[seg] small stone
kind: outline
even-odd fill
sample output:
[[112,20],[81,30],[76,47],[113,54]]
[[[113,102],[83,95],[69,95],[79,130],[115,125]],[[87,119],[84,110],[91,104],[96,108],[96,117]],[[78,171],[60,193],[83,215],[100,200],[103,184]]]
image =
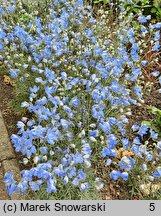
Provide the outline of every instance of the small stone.
[[105,196],[105,200],[111,200],[111,197],[109,196]]
[[149,184],[144,184],[140,185],[140,189],[143,194],[147,196],[148,195],[150,194],[151,190],[151,184],[153,183],[147,183]]
[[161,189],[161,183],[157,183],[159,184],[155,184],[151,186],[151,192],[154,193]]
[[11,144],[8,134],[6,127],[4,123],[3,116],[2,118],[2,114],[0,111],[0,130],[1,128],[0,135],[0,162],[2,162],[4,160],[14,158],[15,156],[12,145]]

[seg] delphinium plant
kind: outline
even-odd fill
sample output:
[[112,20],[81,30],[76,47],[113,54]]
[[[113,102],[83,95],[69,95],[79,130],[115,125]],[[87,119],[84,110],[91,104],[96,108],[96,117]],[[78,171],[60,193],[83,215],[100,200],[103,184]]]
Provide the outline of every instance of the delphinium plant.
[[[21,101],[21,107],[31,114],[23,118],[17,123],[18,133],[12,135],[11,139],[16,151],[24,155],[23,162],[26,166],[28,163],[30,168],[21,171],[22,178],[19,183],[14,180],[12,173],[6,173],[4,180],[10,196],[15,191],[26,193],[30,187],[35,192],[45,187],[48,193],[53,193],[60,189],[60,185],[69,185],[83,191],[90,189],[94,185],[99,191],[103,186],[101,176],[97,176],[93,165],[101,156],[109,170],[109,177],[114,180],[121,178],[126,181],[137,162],[141,163],[144,170],[149,166],[148,175],[151,179],[161,177],[159,165],[161,153],[160,142],[157,143],[158,136],[153,130],[149,131],[146,125],[140,125],[136,123],[130,126],[129,122],[131,115],[129,110],[132,105],[138,105],[142,99],[142,91],[138,81],[142,73],[142,65],[148,63],[141,59],[141,46],[140,39],[130,23],[134,20],[132,14],[125,19],[123,6],[121,8],[120,21],[111,25],[106,25],[106,15],[101,20],[94,18],[91,12],[91,6],[84,4],[82,0],[58,0],[49,2],[48,14],[45,20],[39,13],[27,13],[21,1],[11,1],[9,5],[1,5],[1,27],[0,36],[1,60],[8,68],[10,76],[14,78],[17,85],[26,86],[26,96],[25,101]],[[144,144],[144,137],[148,133],[157,142],[155,151],[149,151]],[[154,46],[154,52],[159,50],[159,36],[155,33]],[[159,23],[153,25],[151,35],[158,31],[161,27]],[[149,18],[141,15],[137,18],[140,23],[146,23]],[[120,148],[129,153],[119,157]],[[150,167],[151,161],[155,162],[155,167]],[[145,35],[146,27],[142,26],[142,30]],[[7,22],[9,17],[12,22]]]
[[[117,55],[117,57],[122,56],[126,59],[123,64],[124,71],[120,77],[120,81],[124,81],[129,88],[134,90],[134,91],[137,96],[137,106],[144,108],[147,106],[144,103],[144,95],[145,93],[150,95],[154,82],[158,84],[158,88],[157,92],[160,93],[160,71],[156,71],[156,66],[159,61],[160,39],[160,33],[161,23],[151,23],[151,16],[144,17],[141,13],[137,17],[132,14],[128,15],[124,8],[121,5],[120,9],[122,12],[116,17],[111,17],[111,12],[102,10],[98,11],[100,19],[99,22],[104,22],[104,31],[101,31],[102,37],[105,40],[110,40],[109,50]],[[119,151],[122,156],[131,156],[133,151],[136,155],[132,158],[135,158],[135,166],[131,169],[130,173],[135,177],[135,183],[138,182],[137,187],[142,183],[147,183],[154,180],[150,173],[156,166],[157,170],[159,178],[160,162],[160,153],[158,149],[160,142],[156,141],[161,139],[154,130],[143,123],[139,130],[138,124],[134,124],[135,118],[131,112],[131,106],[128,106],[128,108],[120,109],[120,112],[125,115],[128,119],[126,128],[130,128],[131,121],[134,123],[128,135],[127,134],[128,139],[122,139],[123,142],[130,145],[129,141],[134,144],[131,147],[132,152],[126,151],[126,147],[120,148],[118,152],[116,157],[120,157]],[[140,68],[140,74],[135,73],[135,78],[132,78],[133,83],[130,84],[129,81],[129,72],[133,73],[132,69],[137,67]],[[139,153],[139,148],[142,152],[146,149],[147,152],[143,157],[143,155]],[[139,176],[135,176],[135,172],[142,174]],[[154,146],[151,149],[151,143]],[[148,77],[148,81],[147,83],[146,77]],[[140,177],[137,181],[136,177]],[[128,78],[126,81],[124,77]],[[128,151],[131,149],[127,147]],[[110,24],[112,19],[112,25]],[[144,157],[147,153],[147,157]],[[128,157],[122,157],[125,159]],[[154,161],[152,163],[151,158]],[[155,76],[155,80],[153,79]],[[142,166],[141,164],[145,164]]]

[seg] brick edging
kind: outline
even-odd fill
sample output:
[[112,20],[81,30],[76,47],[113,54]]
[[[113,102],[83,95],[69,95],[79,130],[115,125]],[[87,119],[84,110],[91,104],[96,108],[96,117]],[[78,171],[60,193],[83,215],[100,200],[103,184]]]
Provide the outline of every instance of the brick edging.
[[[14,152],[13,147],[9,138],[8,131],[7,131],[1,111],[0,112],[0,162],[2,166],[3,171],[4,173],[11,172],[12,172],[13,175],[15,180],[19,182],[21,178],[20,171],[16,158],[16,156]],[[10,198],[12,200],[21,200],[25,198],[18,193],[14,193]]]

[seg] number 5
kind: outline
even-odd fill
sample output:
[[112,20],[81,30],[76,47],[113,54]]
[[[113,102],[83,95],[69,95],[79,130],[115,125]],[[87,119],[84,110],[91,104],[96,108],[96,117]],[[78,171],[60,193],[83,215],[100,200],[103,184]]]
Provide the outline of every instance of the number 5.
[[155,203],[150,203],[149,209],[150,211],[154,211],[155,209]]

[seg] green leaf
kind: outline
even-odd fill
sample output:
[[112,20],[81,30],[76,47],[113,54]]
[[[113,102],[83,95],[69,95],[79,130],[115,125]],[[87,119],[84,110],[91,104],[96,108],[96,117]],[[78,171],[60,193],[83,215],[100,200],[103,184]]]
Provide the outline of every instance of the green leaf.
[[95,0],[94,3],[97,3],[95,4],[102,2],[105,4],[109,3],[109,0]]
[[131,7],[129,6],[127,6],[126,10],[127,12],[131,10]]
[[157,10],[154,6],[151,10],[151,13],[156,13],[157,11]]
[[137,22],[135,21],[132,22],[133,27],[137,28],[139,26]]
[[142,121],[142,124],[145,124],[149,129],[150,127],[151,129],[152,125],[150,121]]
[[138,8],[133,8],[133,11],[136,13],[140,12],[140,9]]
[[105,4],[109,3],[109,0],[103,0],[104,4]]
[[161,8],[157,8],[158,12],[161,13]]
[[153,6],[150,5],[146,5],[142,6],[142,8],[149,8]]
[[161,0],[154,0],[153,3],[153,4],[156,8],[161,6]]
[[161,116],[161,110],[153,106],[149,107],[148,106],[148,110],[153,114],[157,114]]

